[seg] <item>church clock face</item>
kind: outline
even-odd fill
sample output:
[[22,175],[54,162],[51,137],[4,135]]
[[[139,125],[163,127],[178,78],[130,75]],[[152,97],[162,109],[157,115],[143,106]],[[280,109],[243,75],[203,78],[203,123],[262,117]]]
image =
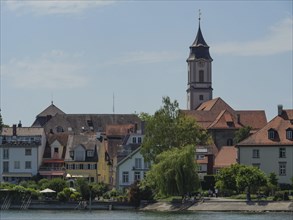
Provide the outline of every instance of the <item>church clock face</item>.
[[205,63],[204,61],[199,61],[199,67],[204,67]]

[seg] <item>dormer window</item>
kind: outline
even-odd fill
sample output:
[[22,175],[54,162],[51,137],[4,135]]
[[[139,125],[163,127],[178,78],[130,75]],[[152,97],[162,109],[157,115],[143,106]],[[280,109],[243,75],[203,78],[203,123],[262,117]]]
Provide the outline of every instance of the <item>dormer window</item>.
[[276,137],[276,131],[274,129],[270,129],[268,132],[268,137],[270,140],[274,140]]
[[287,130],[286,128],[286,138],[289,140],[293,140],[293,129],[292,128],[288,128]]
[[87,157],[93,157],[94,155],[94,151],[92,150],[88,150],[87,153]]

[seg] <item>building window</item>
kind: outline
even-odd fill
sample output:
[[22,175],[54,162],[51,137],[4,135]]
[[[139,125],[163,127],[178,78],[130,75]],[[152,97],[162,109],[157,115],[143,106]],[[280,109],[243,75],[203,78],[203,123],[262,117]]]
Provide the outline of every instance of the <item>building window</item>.
[[199,82],[204,82],[204,72],[205,71],[201,70],[199,72]]
[[204,160],[205,159],[205,155],[201,154],[197,154],[196,157],[197,160]]
[[260,158],[260,156],[259,149],[253,149],[253,153],[252,157],[255,158]]
[[228,139],[227,142],[227,146],[233,146],[233,139]]
[[138,143],[142,143],[142,138],[140,137],[138,137]]
[[137,169],[141,169],[142,167],[142,159],[140,158],[135,158],[135,168]]
[[276,134],[275,130],[271,129],[268,131],[268,137],[270,140],[274,140],[276,135]]
[[286,158],[286,148],[279,148],[279,158]]
[[65,132],[64,131],[64,130],[61,126],[57,126],[56,129],[57,133]]
[[59,148],[54,148],[54,153],[58,153],[59,152]]
[[87,150],[87,157],[93,157],[94,155],[94,151],[93,150],[89,150],[88,152]]
[[286,176],[286,163],[284,162],[280,162],[279,165],[279,176]]
[[30,149],[25,149],[25,155],[27,156],[31,156],[32,154],[32,150]]
[[74,169],[73,166],[73,164],[67,164],[67,169],[71,169],[70,170]]
[[140,172],[134,172],[134,180],[137,181],[141,179]]
[[144,169],[149,169],[150,167],[150,162],[148,161],[144,161]]
[[293,130],[290,128],[286,130],[286,138],[289,140],[293,140]]
[[9,162],[8,161],[4,161],[3,164],[3,172],[9,172]]
[[5,148],[3,150],[3,159],[9,159],[9,149]]
[[128,183],[129,181],[129,172],[123,172],[122,175],[122,182],[124,183]]
[[75,164],[75,169],[81,169],[80,164]]
[[20,169],[20,161],[14,161],[14,169]]
[[204,100],[204,99],[203,95],[199,95],[199,100],[202,100],[200,101]]
[[31,161],[25,161],[25,169],[31,169]]
[[132,139],[132,143],[136,143],[136,137],[133,137]]
[[90,164],[90,170],[95,170],[97,166],[96,164]]

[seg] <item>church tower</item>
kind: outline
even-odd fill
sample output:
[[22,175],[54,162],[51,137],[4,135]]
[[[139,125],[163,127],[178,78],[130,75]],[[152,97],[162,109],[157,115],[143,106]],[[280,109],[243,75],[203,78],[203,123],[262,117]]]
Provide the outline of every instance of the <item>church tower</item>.
[[199,26],[198,30],[197,35],[193,43],[190,47],[190,52],[189,56],[187,60],[188,66],[187,103],[187,110],[193,110],[199,106],[200,104],[213,98],[212,91],[213,91],[212,86],[212,62],[213,60],[210,55],[209,51],[209,47],[205,41],[202,34],[200,26],[200,16],[199,19]]

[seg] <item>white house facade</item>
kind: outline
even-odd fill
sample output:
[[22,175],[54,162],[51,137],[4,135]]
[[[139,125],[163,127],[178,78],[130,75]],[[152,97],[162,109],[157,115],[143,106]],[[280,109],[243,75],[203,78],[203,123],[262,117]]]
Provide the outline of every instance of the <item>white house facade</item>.
[[120,189],[126,188],[128,187],[136,181],[140,181],[140,180],[144,179],[145,176],[150,167],[150,162],[145,161],[144,158],[140,152],[140,148],[138,148],[118,163],[116,169],[116,187]]
[[17,128],[15,124],[13,127],[3,128],[2,134],[0,140],[0,155],[1,159],[0,172],[0,181],[16,182],[16,183],[22,180],[28,179],[37,174],[38,170],[42,163],[42,159],[45,147],[46,141],[45,133],[43,128],[21,127],[20,123]]
[[283,110],[281,105],[279,107],[278,115],[273,119],[263,128],[237,145],[238,151],[238,163],[243,164],[250,165],[258,167],[267,174],[274,172],[277,175],[279,184],[292,184],[291,178],[293,177],[293,110]]

